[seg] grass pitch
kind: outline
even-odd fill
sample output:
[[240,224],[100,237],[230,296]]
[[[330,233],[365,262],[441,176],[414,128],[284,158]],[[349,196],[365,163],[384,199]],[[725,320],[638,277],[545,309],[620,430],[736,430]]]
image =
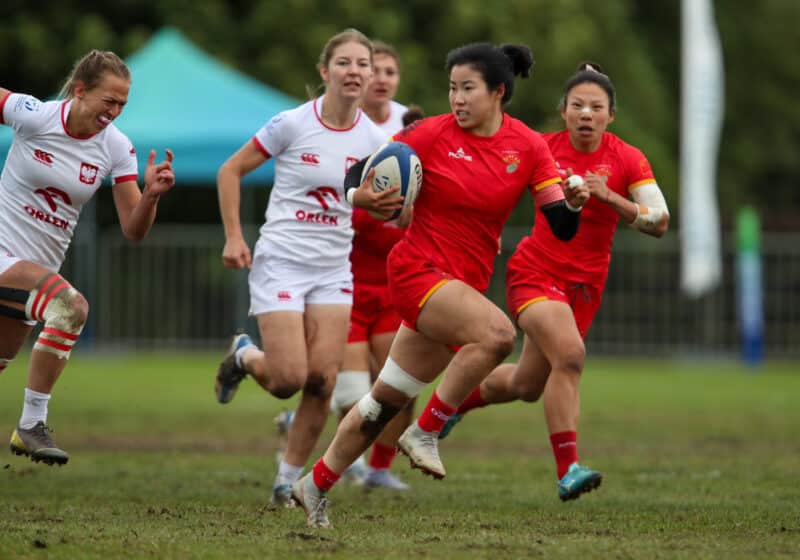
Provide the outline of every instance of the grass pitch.
[[[0,559],[9,558],[494,558],[800,558],[800,406],[800,366],[773,364],[755,373],[733,365],[600,360],[590,357],[582,385],[582,424],[579,443],[582,461],[605,474],[601,489],[565,504],[557,499],[554,468],[540,404],[499,406],[472,412],[440,446],[449,477],[439,483],[410,470],[402,456],[396,460],[396,472],[414,488],[408,493],[370,492],[342,484],[330,494],[333,531],[309,530],[300,511],[275,511],[268,506],[277,440],[271,419],[294,401],[277,401],[246,380],[233,403],[221,407],[213,399],[212,382],[219,354],[93,356],[77,353],[56,388],[48,417],[58,443],[71,453],[70,463],[63,468],[43,466],[9,453],[0,454]],[[27,363],[23,356],[0,376],[0,430],[8,437],[19,417]],[[331,421],[321,444],[329,442],[333,427]]]

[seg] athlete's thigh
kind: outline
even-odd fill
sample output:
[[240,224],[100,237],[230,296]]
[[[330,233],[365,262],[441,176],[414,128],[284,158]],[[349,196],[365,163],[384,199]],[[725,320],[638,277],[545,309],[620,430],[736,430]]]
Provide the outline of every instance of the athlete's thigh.
[[257,317],[265,358],[271,369],[277,369],[284,371],[299,369],[303,371],[307,369],[307,352],[303,312],[284,310],[259,314]]
[[571,309],[568,304],[560,301],[550,300],[543,300],[532,304],[524,309],[518,317],[518,323],[528,337],[532,339],[540,351],[552,365],[559,353],[577,347],[582,347],[582,340]]
[[307,304],[305,312],[306,343],[308,348],[309,368],[310,372],[328,372],[335,373],[340,369],[344,358],[350,315],[350,305],[340,304]]
[[421,333],[408,328],[402,324],[393,340],[389,355],[398,366],[417,380],[428,383],[434,380],[444,369],[452,358],[453,352],[443,343],[436,341]]
[[507,315],[482,294],[470,286],[458,280],[452,280],[445,283],[433,293],[424,305],[417,321],[417,330],[431,338],[452,346],[462,346],[467,344],[486,340],[494,332],[499,329],[513,331],[514,327]]

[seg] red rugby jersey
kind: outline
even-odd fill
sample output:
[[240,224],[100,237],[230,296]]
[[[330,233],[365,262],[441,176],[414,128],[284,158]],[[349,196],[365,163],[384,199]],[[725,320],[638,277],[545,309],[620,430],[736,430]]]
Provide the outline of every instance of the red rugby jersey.
[[355,234],[353,240],[353,247],[350,257],[354,282],[385,285],[387,281],[387,270],[386,263],[387,257],[392,248],[404,235],[405,229],[397,226],[395,221],[385,221],[373,217],[365,210],[356,207],[353,212],[352,223]]
[[492,137],[484,137],[462,130],[451,113],[419,120],[397,134],[393,138],[408,144],[419,154],[423,170],[423,183],[414,207],[413,219],[402,242],[412,244],[440,268],[482,292],[487,288],[497,250],[497,243],[504,224],[525,189],[530,189],[538,206],[563,198],[559,176],[552,156],[542,136],[511,116],[504,114],[501,128]]
[[[524,239],[517,249],[552,274],[570,281],[589,283],[604,283],[608,272],[613,237],[619,221],[619,214],[607,204],[592,198],[587,203],[582,212],[579,229],[574,238],[567,242],[560,241],[552,233],[542,213],[537,210],[536,219],[531,236]],[[656,182],[649,163],[640,150],[626,143],[614,134],[605,132],[598,150],[591,153],[578,152],[571,144],[567,130],[543,135],[548,144],[561,172],[571,168],[575,174],[583,176],[589,171],[607,177],[608,187],[628,199],[630,191],[643,184]]]

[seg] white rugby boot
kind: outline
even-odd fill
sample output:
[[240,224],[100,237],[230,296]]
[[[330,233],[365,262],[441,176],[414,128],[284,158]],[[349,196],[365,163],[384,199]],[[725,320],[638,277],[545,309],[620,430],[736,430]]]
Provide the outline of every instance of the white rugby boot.
[[419,469],[437,479],[442,479],[446,476],[446,472],[439,456],[438,447],[439,432],[428,432],[420,428],[416,420],[404,432],[398,440],[398,449],[410,459],[411,467]]
[[304,510],[307,516],[307,526],[327,529],[332,527],[327,515],[327,502],[326,493],[319,489],[315,484],[313,478],[313,472],[310,472],[295,483],[292,488],[292,497]]

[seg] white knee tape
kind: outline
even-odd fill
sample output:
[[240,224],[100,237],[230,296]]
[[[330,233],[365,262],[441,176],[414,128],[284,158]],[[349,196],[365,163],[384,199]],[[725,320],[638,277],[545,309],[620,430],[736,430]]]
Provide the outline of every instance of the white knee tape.
[[26,313],[31,319],[44,322],[44,327],[34,345],[34,349],[55,354],[60,358],[67,359],[84,326],[83,321],[77,319],[73,306],[74,301],[78,295],[78,291],[59,275],[53,274],[44,279],[38,286],[31,291],[26,306]]
[[368,371],[342,371],[338,373],[331,401],[331,410],[337,412],[350,407],[361,399],[365,394],[369,393],[371,386],[370,375]]
[[382,408],[381,404],[372,397],[371,392],[367,392],[358,402],[358,409],[361,415],[365,420],[373,422],[379,418]]
[[415,378],[405,371],[390,357],[387,360],[378,377],[382,382],[412,398],[416,397],[428,384]]

